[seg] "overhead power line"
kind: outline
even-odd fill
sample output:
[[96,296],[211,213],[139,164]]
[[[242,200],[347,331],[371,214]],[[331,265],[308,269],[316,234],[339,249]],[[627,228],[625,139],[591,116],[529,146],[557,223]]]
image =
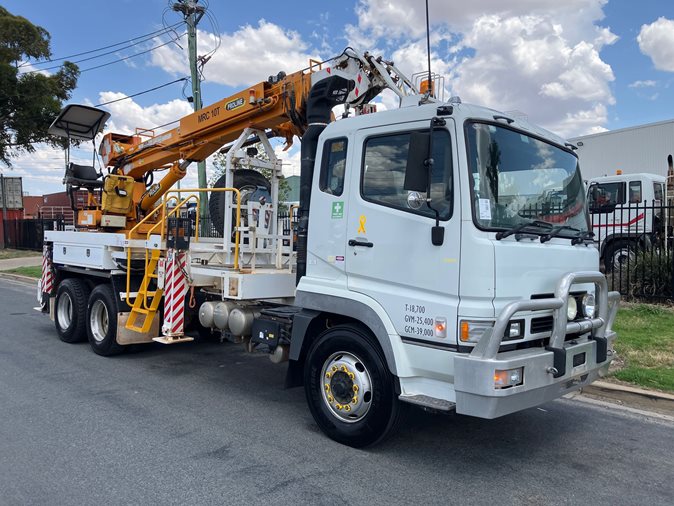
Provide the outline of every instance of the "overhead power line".
[[[68,59],[86,55],[123,45],[133,46],[143,42],[147,39],[167,32],[180,25],[184,24],[184,21],[180,21],[172,25],[164,27],[155,31],[113,44],[90,50],[65,56],[64,57],[52,58],[45,60],[33,62],[24,62],[21,66],[28,64],[35,65],[40,65]],[[99,55],[91,58],[95,58],[104,55]],[[116,50],[121,50],[126,48],[120,48]]]
[[121,101],[133,98],[137,96],[145,94],[162,88],[179,82],[186,81],[190,78],[184,77],[167,83],[130,95],[117,99],[102,103],[96,104],[95,107],[99,107],[107,105]]
[[[168,41],[164,43],[154,46],[146,50],[129,55],[115,60],[91,67],[79,70],[80,73],[82,73],[104,67],[124,61],[150,52],[165,46],[174,42],[185,35],[185,33],[179,35],[176,39],[172,38]],[[34,70],[32,71],[19,73],[19,75],[29,74],[34,73],[40,72],[48,69],[40,69],[38,70]]]
[[[96,55],[81,59],[72,61],[71,63],[79,64],[83,62],[88,61],[119,52],[133,47],[137,45],[148,41],[154,38],[162,35],[169,32],[168,30],[162,33],[156,34],[141,40],[140,39],[136,42],[131,44],[98,54]],[[53,66],[41,68],[34,71],[44,71],[59,68],[63,65],[62,64],[58,64]]]

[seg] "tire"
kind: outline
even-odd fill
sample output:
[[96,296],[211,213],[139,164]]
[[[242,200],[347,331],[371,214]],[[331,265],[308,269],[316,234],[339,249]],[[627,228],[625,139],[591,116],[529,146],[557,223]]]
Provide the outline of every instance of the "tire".
[[[233,187],[241,190],[248,189],[253,190],[259,186],[264,187],[269,193],[271,190],[271,184],[267,178],[261,173],[251,169],[240,169],[233,172]],[[209,212],[211,219],[213,225],[217,231],[224,231],[224,220],[226,192],[216,192],[210,194],[209,201]],[[216,182],[212,188],[226,188],[225,173]]]
[[309,408],[317,424],[326,435],[337,442],[356,448],[372,445],[381,441],[392,434],[396,430],[401,418],[403,407],[397,397],[393,376],[387,367],[385,358],[378,344],[370,333],[354,325],[340,325],[323,332],[311,346],[304,369],[304,387]]
[[606,272],[611,272],[615,270],[619,271],[627,268],[628,262],[631,264],[635,261],[636,249],[636,245],[632,242],[625,240],[615,240],[607,246],[604,256],[604,263]]
[[72,343],[83,342],[86,338],[86,323],[87,303],[90,293],[89,287],[84,280],[76,278],[69,278],[64,280],[59,284],[56,295],[54,320],[57,333],[61,341],[68,343]]
[[91,347],[94,353],[103,356],[112,356],[122,352],[126,349],[116,342],[117,326],[117,306],[111,285],[105,283],[96,286],[92,292],[89,298],[86,311],[86,323],[87,336]]

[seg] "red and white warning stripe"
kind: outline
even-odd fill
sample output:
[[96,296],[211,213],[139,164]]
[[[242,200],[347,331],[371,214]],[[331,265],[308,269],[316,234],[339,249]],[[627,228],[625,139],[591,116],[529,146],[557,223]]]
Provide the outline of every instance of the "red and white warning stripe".
[[46,294],[51,295],[53,291],[54,283],[54,277],[51,264],[49,247],[46,243],[43,248],[42,269],[41,279],[40,281],[41,291]]
[[187,253],[183,251],[168,250],[167,254],[164,293],[164,319],[162,331],[165,336],[182,336],[184,333],[184,320],[185,300],[188,289],[188,281],[185,274],[185,270],[187,265]]

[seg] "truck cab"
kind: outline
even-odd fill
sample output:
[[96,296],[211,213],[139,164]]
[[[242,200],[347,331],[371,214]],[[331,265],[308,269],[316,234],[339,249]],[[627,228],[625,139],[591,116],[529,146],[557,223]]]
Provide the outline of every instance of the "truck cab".
[[[339,312],[368,323],[377,337],[392,373],[399,379],[400,399],[430,407],[455,407],[457,412],[491,419],[548,400],[596,379],[608,371],[614,334],[610,329],[609,305],[616,310],[617,294],[608,294],[605,278],[599,272],[599,255],[590,238],[585,192],[576,156],[559,137],[519,119],[510,118],[490,109],[457,103],[447,107],[404,100],[401,109],[342,120],[327,126],[319,139],[311,204],[307,272],[297,287],[296,305],[319,311]],[[432,137],[432,167],[426,192],[410,188],[410,160],[414,159],[415,133]],[[442,240],[436,241],[434,228],[444,229]]]
[[587,199],[595,239],[598,243],[601,256],[607,272],[621,269],[635,254],[637,250],[650,247],[663,223],[660,208],[664,203],[666,177],[647,173],[636,174],[618,174],[590,179],[587,184]]

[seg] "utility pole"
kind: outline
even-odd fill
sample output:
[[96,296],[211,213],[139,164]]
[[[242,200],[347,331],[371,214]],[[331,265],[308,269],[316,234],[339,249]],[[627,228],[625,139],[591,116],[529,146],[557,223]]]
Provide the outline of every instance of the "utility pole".
[[[188,28],[188,51],[191,74],[192,90],[192,100],[194,111],[200,110],[203,107],[200,80],[197,65],[197,34],[196,27],[206,11],[205,7],[198,4],[198,0],[177,0],[172,6],[172,10],[182,13]],[[198,184],[200,188],[206,188],[208,183],[206,177],[206,166],[205,161],[198,162]],[[200,218],[207,218],[208,194],[200,195]]]

